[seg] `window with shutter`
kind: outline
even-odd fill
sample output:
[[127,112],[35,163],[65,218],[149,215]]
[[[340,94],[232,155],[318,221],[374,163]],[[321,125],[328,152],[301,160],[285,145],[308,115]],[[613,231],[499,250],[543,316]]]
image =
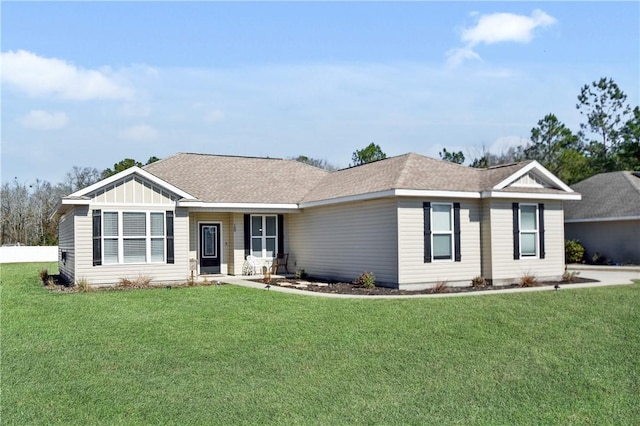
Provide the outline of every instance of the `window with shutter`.
[[423,202],[424,228],[424,262],[429,263],[433,261],[448,260],[461,261],[461,256],[460,203],[439,203]]
[[544,259],[545,238],[544,233],[544,204],[512,203],[513,215],[513,233],[514,259],[529,258],[537,258]]

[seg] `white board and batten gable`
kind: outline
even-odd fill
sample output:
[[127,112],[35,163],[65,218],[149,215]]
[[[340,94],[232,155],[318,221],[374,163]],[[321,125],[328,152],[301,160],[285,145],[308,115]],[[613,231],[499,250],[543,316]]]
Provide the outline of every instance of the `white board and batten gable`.
[[121,205],[131,207],[175,207],[179,200],[197,200],[193,196],[161,179],[138,167],[131,167],[63,198],[56,209],[57,214],[62,215],[73,206],[82,205]]

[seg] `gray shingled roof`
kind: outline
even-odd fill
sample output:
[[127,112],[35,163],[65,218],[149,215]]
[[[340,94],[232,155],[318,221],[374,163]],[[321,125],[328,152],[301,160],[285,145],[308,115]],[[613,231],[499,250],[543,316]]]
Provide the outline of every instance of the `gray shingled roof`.
[[205,202],[222,203],[255,203],[296,204],[329,172],[294,160],[242,157],[180,153],[143,167],[145,170]]
[[413,153],[403,155],[334,172],[326,176],[321,183],[309,192],[303,201],[309,202],[343,197],[397,189],[478,192],[489,189],[530,162],[527,162],[485,169],[477,169],[427,157]]
[[[481,169],[477,169],[410,153],[355,167],[330,172],[292,160],[211,155],[181,153],[143,167],[150,173],[189,193],[204,202],[221,203],[292,203],[311,202],[398,189],[473,192],[489,190],[502,181],[530,163],[530,161]],[[545,193],[564,193],[560,190],[545,189]],[[536,192],[536,190],[519,188],[518,192]]]
[[640,172],[620,171],[596,175],[573,185],[572,189],[582,194],[582,201],[565,201],[565,220],[614,218],[625,217],[640,217]]

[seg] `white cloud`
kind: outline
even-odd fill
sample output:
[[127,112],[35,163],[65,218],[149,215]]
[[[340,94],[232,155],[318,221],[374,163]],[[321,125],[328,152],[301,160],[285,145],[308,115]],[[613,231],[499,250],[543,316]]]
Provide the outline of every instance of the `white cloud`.
[[107,99],[128,99],[132,97],[132,90],[118,83],[115,78],[111,77],[108,70],[100,71],[80,68],[63,60],[52,58],[45,58],[24,50],[1,52],[2,72],[2,82],[11,85],[33,97],[53,97],[74,100]]
[[144,124],[139,124],[127,128],[120,132],[120,137],[130,140],[141,141],[146,141],[155,139],[158,135],[158,131],[154,128],[148,125]]
[[20,124],[25,127],[41,130],[61,129],[66,126],[68,122],[68,116],[63,112],[49,112],[41,110],[33,110],[19,119]]
[[446,54],[448,58],[447,63],[450,67],[456,67],[466,60],[470,59],[481,60],[480,56],[469,47],[464,47],[462,48],[457,48],[449,50]]
[[510,13],[498,13],[487,15],[481,15],[475,27],[465,29],[462,34],[462,41],[467,42],[469,46],[474,46],[480,43],[491,44],[501,42],[512,42],[527,43],[531,41],[533,37],[534,30],[539,27],[543,27],[551,25],[555,23],[556,19],[541,10],[537,9],[532,12],[531,16],[518,15]]
[[534,33],[537,28],[550,26],[557,22],[555,18],[541,10],[537,9],[532,12],[531,16],[521,15],[510,13],[497,13],[485,15],[472,14],[478,16],[476,25],[462,30],[461,41],[466,43],[465,47],[450,50],[446,54],[449,66],[457,66],[467,59],[480,59],[480,56],[472,48],[482,43],[486,45],[503,42],[529,43],[534,38]]

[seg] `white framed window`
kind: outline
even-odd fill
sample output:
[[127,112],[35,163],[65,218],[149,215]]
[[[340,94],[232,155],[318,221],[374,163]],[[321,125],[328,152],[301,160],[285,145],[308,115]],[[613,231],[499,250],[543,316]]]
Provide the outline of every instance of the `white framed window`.
[[117,211],[104,211],[102,215],[102,264],[128,264],[151,263],[164,263],[167,257],[166,251],[167,239],[165,221],[165,212]]
[[538,206],[535,204],[520,204],[519,215],[520,230],[519,235],[520,245],[519,243],[521,257],[538,257],[539,226],[538,221]]
[[272,258],[276,256],[277,252],[278,229],[277,222],[277,215],[251,215],[251,254],[256,257],[263,258]]
[[432,203],[431,208],[432,245],[432,254],[433,260],[453,260],[453,255],[454,232],[453,225],[453,205],[449,203]]

